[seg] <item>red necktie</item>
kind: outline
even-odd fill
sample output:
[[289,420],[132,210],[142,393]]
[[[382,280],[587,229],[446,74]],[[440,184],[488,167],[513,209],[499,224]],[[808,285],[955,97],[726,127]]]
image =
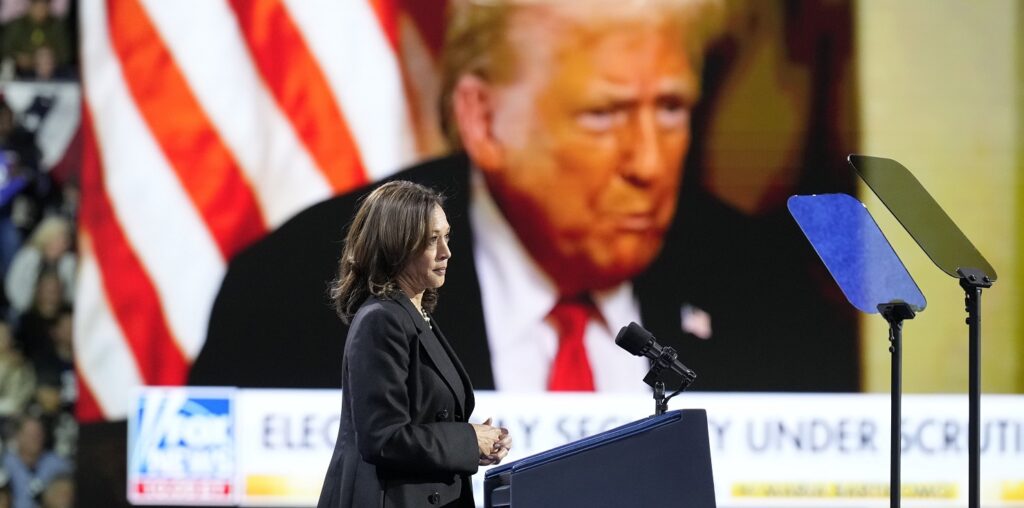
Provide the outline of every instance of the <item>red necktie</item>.
[[548,386],[548,391],[594,391],[594,381],[584,344],[584,334],[587,322],[594,307],[589,301],[581,299],[563,299],[558,302],[549,314],[559,336],[559,347],[551,369]]

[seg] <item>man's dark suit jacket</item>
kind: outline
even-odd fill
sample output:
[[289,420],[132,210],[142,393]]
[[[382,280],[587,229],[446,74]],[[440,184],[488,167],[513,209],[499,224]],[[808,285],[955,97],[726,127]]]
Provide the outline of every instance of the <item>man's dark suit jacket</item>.
[[[859,387],[859,351],[856,318],[789,217],[774,217],[765,222],[753,222],[701,193],[689,192],[678,207],[679,212],[659,258],[632,283],[640,305],[642,324],[664,344],[677,348],[681,360],[699,374],[691,389],[758,391],[856,391]],[[190,373],[189,384],[252,387],[338,387],[346,328],[331,309],[327,294],[329,282],[336,277],[343,236],[360,200],[370,189],[363,189],[316,204],[232,259],[212,311],[208,337]],[[427,162],[394,175],[391,179],[410,180],[433,188],[447,195],[446,212],[452,228],[451,258],[434,316],[452,338],[452,344],[477,389],[494,389],[479,283],[473,256],[473,235],[469,220],[470,165],[464,154]],[[712,315],[713,337],[704,341],[680,330],[682,304],[693,304]],[[629,323],[608,323],[614,330]]]
[[475,432],[466,422],[474,407],[472,386],[463,367],[438,327],[429,325],[405,295],[396,294],[393,299],[368,298],[353,318],[345,346],[346,359],[342,371],[344,393],[338,437],[317,508],[445,506],[474,507],[470,476],[478,470],[479,454]]

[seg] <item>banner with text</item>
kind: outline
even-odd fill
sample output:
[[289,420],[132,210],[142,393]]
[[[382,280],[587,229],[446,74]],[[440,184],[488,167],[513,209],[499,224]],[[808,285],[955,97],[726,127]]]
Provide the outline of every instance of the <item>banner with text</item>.
[[[331,390],[292,390],[148,388],[141,393],[129,424],[129,498],[136,503],[239,504],[245,506],[315,506],[337,433],[342,392]],[[673,399],[671,408],[706,408],[718,506],[809,506],[880,507],[888,505],[889,453],[889,395],[843,394],[716,394],[692,393]],[[513,433],[514,447],[505,462],[519,459],[651,415],[654,401],[644,397],[583,394],[542,394],[520,395],[479,392],[473,422],[490,417]],[[902,497],[918,506],[963,506],[967,500],[967,396],[904,396],[902,435]],[[983,397],[981,434],[982,500],[986,506],[1024,506],[1024,396],[990,395]],[[478,503],[482,503],[482,472],[474,477]]]

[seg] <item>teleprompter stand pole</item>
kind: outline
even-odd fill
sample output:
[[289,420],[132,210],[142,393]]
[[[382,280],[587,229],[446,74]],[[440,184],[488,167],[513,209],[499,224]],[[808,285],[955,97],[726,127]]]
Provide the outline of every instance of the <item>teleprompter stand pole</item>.
[[982,289],[991,287],[993,282],[990,277],[979,270],[971,268],[961,268],[956,271],[960,276],[960,284],[965,292],[965,309],[968,314],[966,321],[969,327],[969,466],[969,508],[980,508],[980,408],[981,388],[980,359],[981,309],[981,297]]
[[902,327],[904,319],[914,319],[915,313],[907,303],[898,302],[877,305],[879,311],[889,324],[889,334],[891,358],[891,407],[890,480],[890,508],[899,508],[901,491],[900,467],[901,457],[901,433],[902,357]]

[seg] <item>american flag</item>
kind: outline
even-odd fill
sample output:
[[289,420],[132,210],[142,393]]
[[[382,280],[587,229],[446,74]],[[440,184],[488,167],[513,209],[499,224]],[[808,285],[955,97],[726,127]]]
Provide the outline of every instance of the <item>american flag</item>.
[[78,416],[84,421],[124,419],[137,385],[183,385],[191,364],[203,346],[212,305],[230,258],[307,206],[389,174],[437,146],[418,126],[428,124],[434,104],[415,99],[432,93],[445,0],[84,0],[80,6],[83,95],[83,161],[81,177],[80,269],[75,318],[75,344],[79,389]]

